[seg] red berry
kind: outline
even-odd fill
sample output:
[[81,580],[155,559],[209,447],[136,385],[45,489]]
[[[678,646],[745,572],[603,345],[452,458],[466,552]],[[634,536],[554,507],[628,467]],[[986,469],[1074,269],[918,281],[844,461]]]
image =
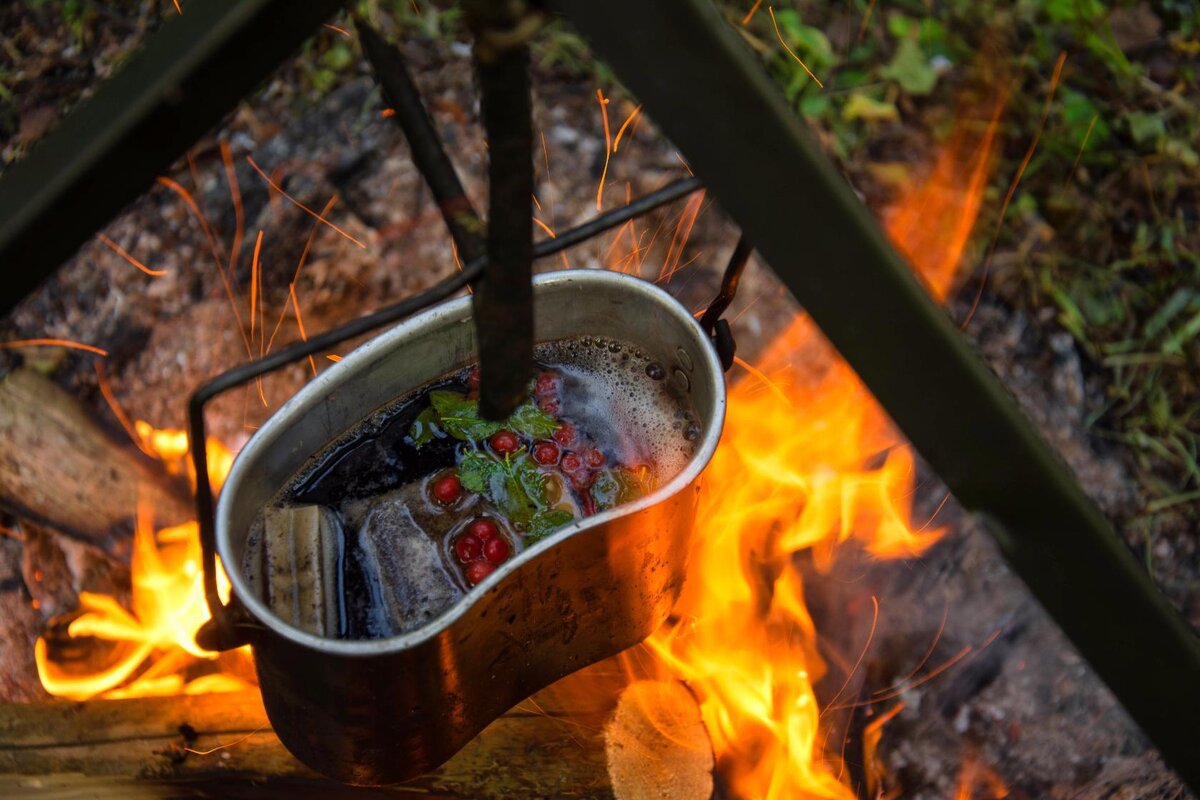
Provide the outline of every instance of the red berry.
[[499,534],[499,530],[497,525],[493,520],[486,518],[481,518],[472,522],[468,529],[469,534],[474,536],[483,542],[496,538]]
[[493,435],[489,441],[492,448],[499,455],[508,455],[516,452],[520,446],[520,441],[514,432],[503,430]]
[[595,501],[589,489],[585,487],[581,491],[580,500],[582,513],[586,517],[594,515],[597,511]]
[[454,544],[454,549],[457,556],[461,562],[466,563],[479,559],[483,553],[484,548],[483,544],[477,536],[467,533],[456,540]]
[[563,422],[553,434],[553,439],[559,444],[564,447],[568,447],[574,442],[576,434],[574,427],[568,423]]
[[604,465],[605,461],[605,456],[601,451],[595,448],[589,448],[584,454],[584,460],[587,465],[592,468],[598,468]]
[[562,457],[561,463],[562,469],[566,472],[571,473],[579,471],[583,466],[580,457],[574,453],[569,453]]
[[438,479],[433,484],[432,491],[436,499],[443,504],[450,504],[456,502],[462,494],[462,486],[459,477],[454,473],[449,473]]
[[548,441],[540,441],[533,446],[532,453],[533,459],[538,463],[544,465],[552,465],[558,462],[560,451],[558,447],[555,443]]
[[557,378],[552,372],[541,372],[538,376],[535,385],[535,394],[540,397],[552,395],[557,392]]
[[495,565],[501,564],[508,559],[510,552],[510,548],[508,542],[504,539],[500,537],[495,537],[484,542],[483,547],[483,554],[487,561]]
[[479,368],[474,368],[467,374],[467,384],[472,389],[476,389],[480,386],[481,376]]
[[489,576],[495,569],[495,565],[486,561],[481,560],[470,563],[466,568],[466,580],[473,586],[481,582]]
[[573,489],[579,492],[589,489],[595,481],[595,473],[589,471],[585,469],[568,474],[568,480]]
[[541,411],[551,415],[555,415],[559,413],[561,406],[558,400],[553,397],[543,397],[538,400],[538,406]]

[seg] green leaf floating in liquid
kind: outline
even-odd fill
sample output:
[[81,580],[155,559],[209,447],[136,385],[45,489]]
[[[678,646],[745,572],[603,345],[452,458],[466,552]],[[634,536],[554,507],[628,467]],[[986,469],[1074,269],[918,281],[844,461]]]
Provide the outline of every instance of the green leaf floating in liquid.
[[430,407],[422,411],[413,424],[409,434],[415,446],[419,448],[433,439],[438,433],[429,429],[432,425],[458,440],[478,442],[506,428],[533,438],[544,438],[554,433],[559,424],[554,417],[531,404],[519,406],[508,419],[502,422],[489,421],[480,417],[478,401],[460,393],[446,390],[434,390],[429,393]]
[[568,524],[574,520],[574,516],[569,511],[559,508],[542,509],[534,515],[530,523],[529,531],[525,539],[527,545],[532,544],[544,538],[558,529]]

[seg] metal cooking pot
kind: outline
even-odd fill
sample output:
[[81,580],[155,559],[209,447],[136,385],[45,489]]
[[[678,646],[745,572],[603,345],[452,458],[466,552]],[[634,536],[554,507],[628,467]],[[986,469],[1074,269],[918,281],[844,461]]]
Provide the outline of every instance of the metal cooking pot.
[[[682,587],[701,473],[716,449],[725,414],[724,376],[712,347],[692,315],[662,290],[644,281],[609,271],[577,270],[535,277],[535,329],[538,342],[583,335],[617,338],[636,344],[667,369],[670,381],[690,399],[702,430],[692,461],[668,483],[644,498],[576,522],[515,556],[448,610],[420,629],[388,639],[351,641],[322,638],[282,622],[249,587],[239,568],[228,570],[235,597],[259,627],[251,641],[266,710],[277,736],[298,759],[317,771],[347,783],[379,785],[409,779],[437,767],[510,707],[565,675],[638,643],[664,622]],[[322,448],[383,405],[476,359],[470,299],[463,297],[434,308],[365,343],[299,391],[250,440],[236,460],[220,495],[216,519],[217,550],[225,565],[240,565],[253,519],[297,470]]]

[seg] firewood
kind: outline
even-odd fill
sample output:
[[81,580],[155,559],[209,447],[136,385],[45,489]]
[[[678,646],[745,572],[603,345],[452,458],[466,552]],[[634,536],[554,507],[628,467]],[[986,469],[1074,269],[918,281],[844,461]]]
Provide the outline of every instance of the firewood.
[[76,399],[39,373],[29,368],[19,368],[0,379],[0,505],[22,517],[34,519],[91,542],[104,543],[111,535],[130,531],[140,498],[154,508],[158,525],[178,524],[194,516],[186,485],[172,478],[134,448],[114,442],[89,416]]
[[677,681],[655,681],[643,680],[632,683],[622,692],[611,720],[605,729],[605,744],[608,769],[616,800],[638,800],[651,797],[667,800],[704,800],[712,796],[714,759],[711,742],[702,721],[697,703],[693,695]]
[[0,537],[0,698],[11,701],[42,700],[47,694],[42,690],[31,655],[34,642],[40,630],[42,621],[38,611],[33,607],[32,598],[27,591],[21,572],[22,543],[5,537]]
[[[128,798],[278,796],[310,797],[377,796],[452,798],[573,798],[580,800],[657,797],[685,800],[711,797],[713,756],[690,693],[678,685],[640,683],[630,692],[620,669],[610,660],[578,672],[511,709],[438,770],[401,786],[375,790],[352,790],[322,778],[291,757],[271,730],[257,692],[0,706],[0,795],[56,800],[69,797]],[[655,764],[638,774],[632,763],[643,752]],[[663,708],[646,716],[647,703],[665,703]]]

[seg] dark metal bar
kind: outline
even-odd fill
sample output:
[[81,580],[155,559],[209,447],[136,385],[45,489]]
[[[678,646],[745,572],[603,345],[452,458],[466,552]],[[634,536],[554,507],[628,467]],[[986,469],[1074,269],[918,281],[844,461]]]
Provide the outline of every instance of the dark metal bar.
[[457,249],[461,260],[468,263],[483,257],[486,251],[484,224],[467,196],[451,160],[445,151],[433,121],[423,103],[418,89],[408,70],[405,59],[399,48],[388,43],[379,33],[360,18],[356,17],[355,24],[363,50],[383,90],[383,94],[408,142],[413,161],[429,186]]
[[0,180],[0,266],[4,279],[0,315],[6,312],[34,288],[127,204],[135,199],[177,158],[272,71],[342,5],[342,0],[315,0],[299,3],[288,0],[192,0],[181,17],[169,19],[124,66],[66,118],[61,125]]
[[1055,453],[1042,441],[995,376],[974,354],[942,310],[934,304],[758,64],[753,54],[723,22],[710,0],[558,0],[563,9],[654,118],[898,424],[966,507],[986,515],[1002,548],[1015,569],[1184,780],[1200,793],[1200,641],[1184,619],[1170,606]]
[[523,3],[494,3],[489,0],[471,0],[466,3],[467,18],[475,36],[474,50],[481,91],[481,118],[487,134],[489,155],[489,196],[487,238],[487,267],[473,297],[474,317],[481,374],[479,412],[486,419],[504,420],[523,402],[533,370],[532,199],[534,190],[532,113],[528,47],[523,36],[505,40],[504,33],[520,29],[527,12]]
[[[215,377],[199,387],[188,400],[188,419],[192,462],[196,479],[196,505],[203,559],[205,597],[212,618],[197,634],[197,642],[209,650],[225,650],[245,644],[246,639],[236,630],[240,623],[236,607],[226,607],[217,593],[214,497],[207,469],[207,438],[204,409],[209,401],[228,390],[246,384],[260,376],[398,320],[449,297],[482,276],[486,262],[481,258],[465,266],[461,271],[422,293],[296,343],[266,357],[234,368]],[[556,254],[587,239],[617,227],[634,218],[700,189],[702,184],[694,177],[676,181],[623,207],[600,215],[556,237],[538,242],[533,248],[533,258],[541,258]]]

